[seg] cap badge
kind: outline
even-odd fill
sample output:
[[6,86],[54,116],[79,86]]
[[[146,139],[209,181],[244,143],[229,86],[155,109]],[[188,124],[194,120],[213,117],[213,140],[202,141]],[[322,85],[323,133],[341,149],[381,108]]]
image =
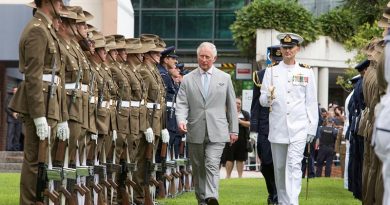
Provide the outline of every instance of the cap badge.
[[286,35],[283,40],[285,42],[290,43],[292,40],[290,36],[291,35]]

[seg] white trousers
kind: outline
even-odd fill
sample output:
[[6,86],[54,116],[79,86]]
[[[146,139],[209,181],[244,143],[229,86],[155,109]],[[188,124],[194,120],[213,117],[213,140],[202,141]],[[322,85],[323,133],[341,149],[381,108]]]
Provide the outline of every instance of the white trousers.
[[349,154],[350,145],[349,140],[345,140],[346,142],[346,149],[344,170],[344,188],[347,189],[348,189],[348,170],[349,158],[350,152]]
[[271,143],[271,147],[273,159],[276,187],[277,187],[278,201],[280,205],[299,205],[299,200],[298,198],[301,190],[302,174],[302,170],[301,170],[303,155],[306,143],[306,139],[288,144]]

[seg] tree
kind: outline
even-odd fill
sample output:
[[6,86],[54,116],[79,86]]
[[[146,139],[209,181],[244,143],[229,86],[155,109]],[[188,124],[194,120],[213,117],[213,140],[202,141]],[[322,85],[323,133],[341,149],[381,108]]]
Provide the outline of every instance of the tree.
[[357,23],[355,19],[356,19],[354,14],[350,9],[342,8],[336,8],[322,15],[318,18],[318,21],[321,26],[324,35],[329,36],[334,40],[343,43],[354,35],[356,31],[357,27]]
[[371,24],[371,25],[375,23],[375,21],[379,19],[382,14],[383,10],[386,6],[388,0],[344,0],[345,3],[344,8],[348,8],[356,14],[358,25],[361,25],[367,23]]
[[313,15],[295,1],[281,0],[254,0],[254,1],[236,12],[236,20],[230,27],[235,43],[242,53],[250,57],[254,56],[256,52],[256,30],[260,28],[263,29],[275,29],[281,32],[291,32],[299,34],[303,37],[305,41],[303,45],[305,45],[316,40],[320,31],[319,27],[315,22]]

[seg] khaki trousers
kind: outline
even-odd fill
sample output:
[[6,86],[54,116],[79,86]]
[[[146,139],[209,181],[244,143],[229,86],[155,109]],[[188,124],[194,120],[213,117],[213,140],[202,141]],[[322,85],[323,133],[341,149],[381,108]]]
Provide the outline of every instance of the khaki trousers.
[[[24,116],[25,121],[23,125],[25,131],[24,146],[24,157],[22,165],[20,185],[20,198],[19,205],[35,205],[36,193],[37,175],[38,165],[39,139],[36,134],[36,130],[35,125],[32,118],[28,116]],[[51,132],[50,141],[54,142],[56,134],[57,128],[57,121],[49,119],[47,119],[48,123],[51,128]],[[55,143],[51,143],[51,150],[53,154],[56,146]],[[52,153],[52,160],[54,156]]]

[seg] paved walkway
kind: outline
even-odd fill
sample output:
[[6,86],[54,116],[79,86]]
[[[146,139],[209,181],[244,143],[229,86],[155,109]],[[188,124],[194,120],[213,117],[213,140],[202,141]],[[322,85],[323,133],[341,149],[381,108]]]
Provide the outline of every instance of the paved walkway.
[[[245,171],[244,169],[243,176],[241,177],[246,178],[261,178],[264,176],[258,171]],[[225,167],[222,167],[220,170],[220,179],[225,179],[226,177],[226,171]],[[231,178],[238,178],[238,173],[236,169],[234,168],[231,175]]]

